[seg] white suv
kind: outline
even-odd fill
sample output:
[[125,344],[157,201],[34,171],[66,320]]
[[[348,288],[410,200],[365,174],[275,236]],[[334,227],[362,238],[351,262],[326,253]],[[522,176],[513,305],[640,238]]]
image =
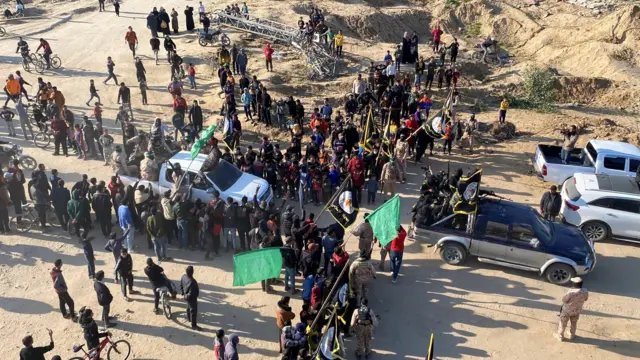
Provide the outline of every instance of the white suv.
[[589,240],[598,241],[610,238],[626,241],[640,242],[640,189],[634,178],[620,176],[585,174],[576,173],[563,184],[561,195],[562,199],[561,214],[563,222],[579,227],[583,233]]

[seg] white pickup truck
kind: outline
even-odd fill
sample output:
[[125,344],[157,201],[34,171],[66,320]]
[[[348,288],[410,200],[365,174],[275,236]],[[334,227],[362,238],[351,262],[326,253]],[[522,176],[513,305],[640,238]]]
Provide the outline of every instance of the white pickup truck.
[[541,144],[537,146],[535,155],[532,161],[536,174],[545,181],[561,185],[575,173],[598,174],[603,174],[634,177],[640,165],[640,149],[629,143],[605,140],[590,140],[584,148],[575,148],[566,164],[562,164],[560,154],[562,146],[545,145]]
[[[247,196],[250,202],[256,192],[256,189],[260,188],[257,197],[259,201],[271,201],[273,197],[272,191],[266,180],[247,173],[242,172],[234,165],[220,158],[217,166],[212,171],[204,172],[200,171],[207,156],[201,153],[192,161],[190,153],[182,150],[167,161],[173,165],[180,164],[181,169],[187,172],[181,185],[193,184],[192,191],[192,200],[199,199],[205,203],[213,199],[213,191],[217,190],[221,194],[221,198],[225,200],[230,197],[236,202],[240,203],[243,196]],[[120,178],[125,186],[134,184],[139,181],[138,185],[143,185],[147,188],[152,188],[155,193],[161,194],[174,188],[173,169],[165,161],[159,170],[159,181],[140,180],[134,177],[121,175]]]

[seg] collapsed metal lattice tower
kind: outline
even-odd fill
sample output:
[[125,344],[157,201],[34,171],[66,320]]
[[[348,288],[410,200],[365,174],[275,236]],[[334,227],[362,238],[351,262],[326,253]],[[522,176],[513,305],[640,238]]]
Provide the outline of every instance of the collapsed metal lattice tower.
[[212,13],[212,20],[219,25],[254,34],[276,41],[285,43],[293,47],[304,56],[307,63],[307,73],[309,78],[319,80],[335,76],[336,58],[320,44],[314,41],[309,43],[298,29],[273,21],[265,19],[251,18],[229,14],[222,10],[217,10]]

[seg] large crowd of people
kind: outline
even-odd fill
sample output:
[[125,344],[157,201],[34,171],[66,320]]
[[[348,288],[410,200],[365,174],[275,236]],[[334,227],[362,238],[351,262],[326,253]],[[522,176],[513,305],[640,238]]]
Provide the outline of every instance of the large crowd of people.
[[[119,177],[124,175],[157,181],[159,166],[179,150],[190,150],[203,129],[203,112],[196,99],[189,107],[183,95],[183,78],[188,78],[191,89],[196,89],[196,69],[191,63],[186,71],[169,32],[180,33],[177,10],[153,9],[146,20],[157,65],[161,32],[171,70],[168,91],[172,97],[174,132],[157,117],[148,133],[134,124],[131,89],[117,80],[114,60],[107,58],[108,75],[103,84],[113,79],[119,89],[116,101],[120,105],[115,121],[121,125],[122,143],[117,145],[113,135],[103,128],[102,101],[94,82],[90,80],[88,107],[94,99],[92,120],[86,116],[80,124],[66,105],[64,95],[53,85],[38,77],[37,105],[29,106],[22,102],[26,82],[18,71],[9,77],[4,91],[14,103],[26,140],[31,129],[26,112],[30,107],[37,129],[53,129],[56,155],[68,155],[69,145],[80,159],[99,159],[112,166],[114,175],[104,180],[85,175],[69,188],[53,168],[50,172],[43,163],[31,174],[26,174],[15,161],[0,178],[0,232],[11,232],[8,223],[9,205],[13,204],[19,222],[27,195],[34,202],[42,230],[48,232],[47,209],[52,205],[62,227],[78,238],[83,248],[105,327],[116,326],[109,314],[113,295],[104,281],[105,271],[96,270],[91,231],[95,226],[108,241],[105,249],[113,253],[115,273],[125,300],[134,292],[132,272],[136,265],[129,254],[153,249],[156,260],[148,258],[143,269],[154,289],[166,286],[185,295],[191,327],[197,330],[199,288],[191,265],[186,269],[179,286],[173,286],[159,264],[187,249],[202,251],[204,259],[268,247],[280,247],[283,256],[284,290],[304,301],[297,322],[287,295],[277,302],[276,316],[283,359],[308,359],[317,350],[331,312],[322,305],[331,302],[344,321],[340,331],[348,336],[353,328],[357,339],[356,355],[367,359],[371,352],[372,329],[378,319],[369,306],[369,288],[377,274],[371,259],[375,238],[366,217],[352,232],[358,239],[359,254],[352,264],[344,247],[345,229],[337,222],[323,229],[317,225],[314,213],[297,213],[287,199],[325,206],[345,181],[360,205],[365,190],[368,205],[381,204],[396,192],[396,184],[406,182],[409,159],[418,163],[428,150],[432,156],[435,139],[423,129],[432,109],[432,84],[437,75],[438,92],[444,87],[452,93],[452,121],[446,125],[441,138],[443,154],[467,134],[472,152],[477,123],[474,117],[464,124],[454,113],[460,96],[456,90],[461,73],[455,67],[459,48],[456,40],[447,47],[439,40],[443,30],[433,28],[433,57],[427,61],[418,53],[418,35],[406,33],[396,51],[388,51],[380,65],[372,62],[367,77],[359,73],[342,105],[325,99],[320,107],[307,108],[295,97],[274,99],[259,77],[247,75],[248,53],[236,46],[220,46],[218,76],[224,100],[220,113],[226,124],[222,137],[205,139],[201,152],[208,154],[204,167],[214,167],[224,160],[240,170],[265,179],[282,205],[258,200],[257,194],[248,194],[237,203],[214,190],[211,202],[192,201],[190,185],[186,191],[157,193],[138,183],[126,187]],[[307,21],[299,20],[300,31],[310,40],[316,35],[338,57],[342,56],[343,34],[326,25],[321,10],[314,8]],[[276,142],[264,136],[259,147],[241,146],[243,121],[239,120],[241,103],[245,121],[277,127],[289,134],[289,142]],[[74,303],[62,274],[62,261],[57,259],[50,274],[63,317],[76,319]],[[406,231],[399,227],[397,238],[381,249],[378,270],[383,270],[388,253],[394,282],[398,281]],[[131,25],[123,38],[133,56],[143,107],[146,103],[147,71],[136,53],[138,38]],[[238,335],[232,334],[224,341],[224,330],[217,331],[214,350],[218,359],[237,359]],[[91,309],[83,308],[78,320],[84,330],[88,348],[95,347],[100,336]],[[273,50],[268,42],[263,50],[267,69],[273,71]],[[248,17],[247,3],[226,8],[228,12]],[[187,31],[194,30],[193,7],[184,10]],[[263,280],[262,290],[271,294],[276,280]],[[209,20],[200,2],[199,21],[208,28]],[[181,168],[172,165],[174,181],[180,181]],[[154,311],[158,311],[159,293],[154,291]],[[53,349],[53,339],[50,347],[25,351],[35,353]],[[28,45],[19,43],[18,48],[28,55]],[[296,279],[302,280],[301,293],[296,287]],[[399,64],[413,64],[409,72]],[[13,115],[0,114],[10,123]],[[34,341],[25,338],[26,349]],[[375,196],[380,190],[383,201]]]

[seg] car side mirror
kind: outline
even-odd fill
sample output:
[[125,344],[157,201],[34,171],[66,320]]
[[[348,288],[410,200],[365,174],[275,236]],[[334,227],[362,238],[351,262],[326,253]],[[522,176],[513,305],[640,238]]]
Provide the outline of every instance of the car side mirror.
[[530,240],[530,245],[535,248],[539,248],[541,245],[540,241],[536,238],[534,238]]

